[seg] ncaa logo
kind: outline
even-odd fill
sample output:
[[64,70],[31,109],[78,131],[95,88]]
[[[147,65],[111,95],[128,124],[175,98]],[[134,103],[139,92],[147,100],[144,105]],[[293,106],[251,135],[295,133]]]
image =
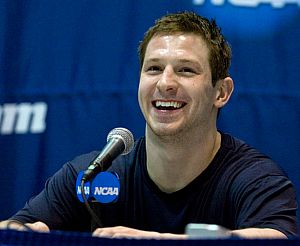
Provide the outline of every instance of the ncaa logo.
[[103,203],[109,203],[114,202],[118,199],[120,188],[120,184],[119,179],[116,173],[105,172],[101,172],[96,176],[92,182],[92,194],[93,196],[98,202]]
[[287,28],[293,24],[299,23],[300,19],[300,0],[192,0],[194,11],[209,18],[215,18],[217,22],[222,28],[224,34],[227,37],[231,36],[240,39],[254,39],[268,37],[284,31]]
[[[299,6],[300,8],[300,0],[226,0],[228,1],[222,0],[211,0],[210,2],[215,5],[224,5],[226,1],[227,2],[235,6],[246,7],[256,7],[262,4],[268,4],[275,8],[282,8],[290,4],[295,4]],[[193,0],[193,3],[197,5],[201,5],[204,4],[205,0]]]

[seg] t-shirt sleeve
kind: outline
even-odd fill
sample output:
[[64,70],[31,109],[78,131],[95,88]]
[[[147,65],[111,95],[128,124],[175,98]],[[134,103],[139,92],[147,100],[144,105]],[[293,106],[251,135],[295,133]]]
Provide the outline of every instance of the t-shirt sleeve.
[[21,210],[14,215],[11,219],[17,220],[23,223],[30,223],[38,221],[41,221],[47,224],[51,230],[87,231],[90,230],[90,217],[83,204],[77,199],[76,190],[76,184],[77,172],[71,163],[67,163],[53,176],[49,179],[48,179],[42,192],[29,200]]
[[289,237],[295,236],[298,232],[296,212],[297,206],[295,190],[290,180],[283,174],[278,171],[269,170],[269,165],[262,165],[257,169],[253,170],[250,172],[247,170],[236,179],[235,185],[234,200],[236,215],[236,225],[238,229],[254,227],[255,228],[272,228],[280,231]]

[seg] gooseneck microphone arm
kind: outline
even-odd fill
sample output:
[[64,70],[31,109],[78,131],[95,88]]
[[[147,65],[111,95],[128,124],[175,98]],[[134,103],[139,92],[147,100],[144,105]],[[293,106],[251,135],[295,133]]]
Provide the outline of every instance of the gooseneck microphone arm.
[[92,180],[99,172],[107,170],[112,163],[112,161],[120,155],[124,155],[129,153],[132,149],[134,144],[134,139],[132,133],[128,129],[124,128],[115,128],[110,131],[107,137],[107,143],[103,149],[100,153],[90,164],[88,168],[84,173],[82,179],[86,182]]
[[95,176],[99,173],[103,171],[106,171],[114,159],[122,153],[125,148],[125,145],[123,139],[116,137],[108,141],[106,145],[99,155],[91,162],[88,168],[84,173],[82,180],[87,181],[94,179]]

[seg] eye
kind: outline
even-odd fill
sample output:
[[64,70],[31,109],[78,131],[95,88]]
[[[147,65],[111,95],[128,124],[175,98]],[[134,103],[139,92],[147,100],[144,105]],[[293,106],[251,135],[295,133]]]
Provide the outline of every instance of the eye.
[[188,67],[183,67],[184,68],[180,68],[178,71],[178,73],[188,76],[192,76],[198,73],[192,68]]
[[190,68],[184,68],[180,69],[180,72],[192,72],[194,71]]
[[152,66],[146,67],[145,71],[150,74],[156,74],[162,71],[162,68],[160,66],[154,65]]

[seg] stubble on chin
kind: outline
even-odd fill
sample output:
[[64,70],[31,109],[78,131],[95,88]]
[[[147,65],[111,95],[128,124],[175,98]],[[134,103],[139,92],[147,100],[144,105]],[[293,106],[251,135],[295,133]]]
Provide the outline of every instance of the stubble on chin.
[[165,127],[152,127],[151,125],[147,125],[147,127],[148,135],[149,135],[158,139],[162,142],[165,143],[173,143],[177,144],[179,143],[186,142],[186,140],[184,136],[184,129],[179,128],[177,129],[172,129]]

